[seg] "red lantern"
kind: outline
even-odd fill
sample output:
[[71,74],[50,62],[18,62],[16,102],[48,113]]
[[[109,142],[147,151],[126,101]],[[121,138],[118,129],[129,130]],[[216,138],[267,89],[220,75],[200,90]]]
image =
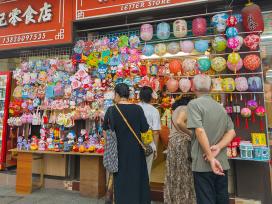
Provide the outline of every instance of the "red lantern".
[[260,7],[257,5],[253,3],[249,3],[242,9],[243,25],[244,27],[246,32],[261,31],[261,33],[264,29],[264,23],[263,18]]
[[170,72],[176,74],[182,71],[182,69],[181,62],[178,60],[174,60],[170,62],[169,66]]
[[260,36],[255,34],[251,34],[247,36],[244,40],[244,44],[249,48],[251,49],[249,50],[257,50],[258,47],[260,43]]
[[228,27],[235,27],[236,26],[238,22],[236,17],[234,16],[230,16],[227,20],[226,22]]
[[207,28],[207,22],[205,18],[203,18],[199,17],[199,18],[194,19],[192,23],[192,32],[194,36],[202,36],[206,34]]
[[172,93],[177,91],[179,86],[179,85],[178,81],[172,78],[168,80],[166,84],[168,91]]
[[260,57],[258,55],[254,54],[249,54],[251,55],[248,55],[245,57],[243,61],[244,65],[245,68],[251,71],[254,71],[260,67],[261,63]]

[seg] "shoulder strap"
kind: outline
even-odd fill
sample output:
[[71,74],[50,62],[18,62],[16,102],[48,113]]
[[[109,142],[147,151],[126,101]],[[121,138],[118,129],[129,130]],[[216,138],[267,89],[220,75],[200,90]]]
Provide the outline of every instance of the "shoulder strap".
[[127,120],[117,105],[114,105],[121,116],[128,127],[132,133],[135,138],[136,138],[138,142],[145,151],[146,149],[146,148],[139,138],[138,137],[137,135]]

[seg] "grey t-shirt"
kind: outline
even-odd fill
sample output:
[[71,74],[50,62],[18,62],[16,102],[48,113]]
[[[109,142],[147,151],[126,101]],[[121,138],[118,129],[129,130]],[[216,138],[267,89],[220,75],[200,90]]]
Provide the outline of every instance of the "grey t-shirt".
[[[218,103],[214,100],[209,95],[205,95],[191,101],[188,105],[188,116],[187,127],[193,130],[197,128],[203,128],[207,135],[209,142],[211,146],[217,144],[223,137],[226,132],[235,128],[231,119],[227,114],[224,108]],[[203,155],[204,153],[194,133],[192,140],[192,149],[191,153],[192,157],[192,170],[196,172],[208,172],[212,171],[209,163],[203,159]],[[229,166],[226,148],[220,151],[220,153],[217,157],[222,166],[224,170],[228,170],[230,168]]]

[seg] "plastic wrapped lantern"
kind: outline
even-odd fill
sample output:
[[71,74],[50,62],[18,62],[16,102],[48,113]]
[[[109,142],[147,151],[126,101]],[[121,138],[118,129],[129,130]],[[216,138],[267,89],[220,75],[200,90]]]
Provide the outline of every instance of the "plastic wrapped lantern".
[[216,92],[220,92],[223,91],[222,85],[223,79],[221,78],[213,78],[212,81],[212,91]]
[[257,5],[253,3],[249,3],[241,10],[243,21],[243,25],[246,32],[261,31],[261,33],[264,29],[264,22],[260,7]]
[[211,66],[211,62],[209,58],[201,58],[199,59],[198,60],[198,68],[201,72],[205,72],[209,70]]
[[228,61],[233,64],[237,64],[241,58],[239,53],[234,52],[228,55]]
[[168,44],[167,47],[167,52],[171,54],[176,54],[180,51],[180,47],[179,43],[175,42],[172,42]]
[[175,37],[180,38],[181,38],[186,36],[188,31],[187,26],[187,22],[184,20],[181,19],[174,21],[173,26],[173,32]]
[[192,32],[194,36],[202,36],[206,34],[207,30],[207,22],[205,18],[199,17],[200,18],[195,18],[192,22]]
[[166,86],[168,91],[172,93],[177,91],[179,86],[179,82],[176,80],[172,78],[171,78],[167,81]]
[[260,67],[261,63],[261,60],[259,56],[255,54],[249,54],[251,55],[247,55],[244,59],[243,61],[244,65],[245,68],[251,71],[255,71],[256,70]]
[[243,65],[243,61],[241,58],[237,64],[233,64],[228,61],[227,60],[227,65],[228,69],[236,73],[238,71],[241,69],[242,69]]
[[262,118],[263,117],[265,116],[265,108],[262,106],[258,106],[255,111],[256,114],[259,118],[260,116],[260,129],[263,133],[264,129],[264,126]]
[[226,28],[226,21],[228,17],[228,14],[224,13],[219,13],[221,14],[217,14],[212,17],[212,22],[213,26],[215,26],[217,31],[220,33],[224,32]]
[[183,79],[180,79],[179,83],[179,87],[182,92],[182,93],[186,93],[190,91],[191,85],[191,81],[190,80],[186,78],[181,78]]
[[243,44],[243,37],[239,36],[234,37],[237,38],[239,42],[238,48],[237,46],[234,50],[233,48],[234,51],[239,51],[241,48]]
[[182,71],[182,69],[181,62],[178,60],[172,60],[169,65],[169,69],[171,73],[176,74],[177,74]]
[[234,16],[229,16],[226,22],[228,27],[235,27],[237,25],[238,21],[236,17]]
[[235,83],[236,89],[237,91],[244,92],[248,90],[248,85],[247,78],[245,77],[238,77],[235,79]]
[[227,40],[227,44],[228,48],[235,50],[240,44],[240,42],[238,38],[236,37],[238,36],[230,38]]
[[228,29],[227,27],[226,34],[227,38],[232,38],[237,36],[238,35],[238,31],[237,28],[233,27],[229,27]]
[[260,36],[255,34],[251,34],[247,36],[244,40],[244,42],[245,46],[246,46],[251,50],[257,50],[258,47],[260,43]]
[[199,40],[195,41],[195,48],[198,52],[202,52],[202,53],[208,50],[209,46],[209,41],[207,40]]
[[211,65],[212,69],[216,71],[217,72],[221,72],[226,69],[226,62],[225,58],[221,57],[216,57],[211,60]]
[[147,44],[143,47],[142,52],[142,54],[146,56],[150,56],[154,54],[154,46],[149,44]]
[[140,36],[142,40],[146,41],[150,41],[153,37],[153,26],[150,24],[143,24],[140,29]]
[[170,27],[169,23],[163,22],[161,24],[160,22],[157,26],[157,38],[161,40],[165,40],[169,38],[170,36]]
[[181,41],[180,44],[181,51],[185,53],[191,53],[194,49],[194,43],[190,40],[184,40],[186,41]]
[[248,101],[247,102],[247,106],[249,109],[253,111],[256,110],[257,106],[258,108],[258,102],[257,104],[256,100],[250,100]]
[[262,82],[261,78],[257,76],[252,76],[254,77],[250,77],[248,78],[248,82],[249,90],[252,92],[257,92],[262,91],[263,85],[262,87]]
[[225,92],[233,92],[235,89],[235,82],[233,78],[224,78],[222,83],[222,87]]
[[219,52],[221,52],[225,50],[227,46],[227,42],[225,38],[220,36],[218,37],[214,37],[216,38],[212,41],[212,45],[213,49]]
[[250,109],[246,107],[244,108],[242,108],[241,111],[241,116],[245,118],[245,128],[248,129],[248,118],[250,118],[252,113]]
[[196,60],[191,58],[186,58],[183,62],[182,64],[183,72],[187,74],[191,75],[195,73],[196,67],[197,63],[196,65]]
[[155,45],[155,54],[157,54],[159,56],[164,56],[162,55],[166,54],[167,50],[167,46],[163,43],[158,43],[160,44]]

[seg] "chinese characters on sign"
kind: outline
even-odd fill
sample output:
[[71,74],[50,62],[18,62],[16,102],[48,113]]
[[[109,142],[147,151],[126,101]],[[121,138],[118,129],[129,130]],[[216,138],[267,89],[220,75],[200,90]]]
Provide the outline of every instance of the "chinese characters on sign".
[[[46,2],[45,2],[42,8],[40,8],[40,12],[39,13],[32,8],[31,5],[29,5],[24,13],[19,9],[17,8],[15,8],[11,11],[10,11],[8,15],[4,12],[1,12],[0,15],[0,27],[6,26],[9,24],[16,26],[18,23],[23,21],[23,17],[24,19],[25,24],[36,23],[48,22],[52,20],[52,15],[53,17],[52,10],[52,5]],[[38,20],[36,22],[35,16],[37,16],[39,14]]]

